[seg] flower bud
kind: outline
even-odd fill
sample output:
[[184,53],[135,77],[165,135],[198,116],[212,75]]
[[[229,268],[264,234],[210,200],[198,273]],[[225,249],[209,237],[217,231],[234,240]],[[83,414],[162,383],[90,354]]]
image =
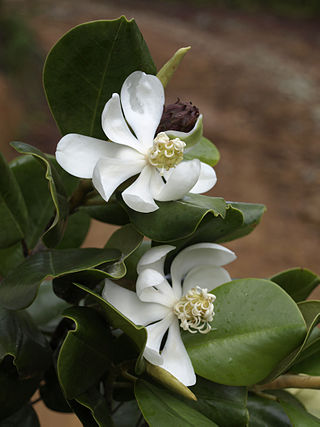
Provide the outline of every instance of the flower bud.
[[175,130],[184,132],[188,132],[192,130],[199,116],[199,109],[190,102],[181,102],[179,98],[174,104],[170,104],[164,107],[164,109],[160,123],[156,132],[156,134],[169,130]]

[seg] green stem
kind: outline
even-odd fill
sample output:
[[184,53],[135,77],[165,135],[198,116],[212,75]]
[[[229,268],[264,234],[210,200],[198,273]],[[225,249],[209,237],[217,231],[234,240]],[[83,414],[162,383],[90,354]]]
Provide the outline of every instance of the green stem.
[[316,389],[320,389],[320,376],[296,375],[289,374],[285,374],[280,376],[276,379],[267,384],[255,385],[252,391],[258,391],[279,389],[290,388],[299,388]]
[[81,179],[78,186],[72,195],[70,201],[69,213],[72,214],[79,206],[83,204],[87,194],[91,191],[92,191],[92,184],[91,180],[83,179]]

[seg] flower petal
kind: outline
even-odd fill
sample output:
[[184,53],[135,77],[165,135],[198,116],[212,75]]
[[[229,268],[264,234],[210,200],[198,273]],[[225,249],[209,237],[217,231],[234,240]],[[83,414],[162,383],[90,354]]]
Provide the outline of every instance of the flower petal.
[[204,289],[205,288],[210,291],[224,283],[231,281],[231,278],[229,274],[224,268],[208,265],[202,265],[192,269],[186,276],[183,283],[183,295],[185,295],[188,291],[197,286],[199,286]]
[[141,257],[137,265],[137,269],[138,275],[144,268],[150,268],[157,271],[164,276],[164,264],[166,255],[171,251],[175,249],[175,247],[170,245],[160,245],[162,246],[157,246],[150,249]]
[[153,324],[146,327],[147,331],[147,340],[146,347],[144,353],[144,357],[151,363],[157,365],[162,365],[163,359],[159,352],[162,340],[164,335],[173,321],[175,320],[174,315],[171,311],[165,318],[158,322]]
[[154,201],[150,191],[150,179],[152,175],[153,171],[153,167],[146,165],[142,170],[139,176],[136,181],[125,190],[122,194],[123,199],[126,204],[132,209],[139,212],[146,213],[152,212],[158,209],[158,207]]
[[198,180],[194,187],[189,191],[192,193],[204,193],[208,191],[216,184],[217,180],[216,174],[213,168],[207,164],[202,162],[200,162],[201,166],[200,175]]
[[153,194],[155,199],[159,201],[171,201],[180,199],[186,194],[194,187],[197,182],[199,178],[200,172],[200,161],[197,159],[189,161],[184,161],[176,166],[171,174],[168,179],[167,183],[163,185],[159,192]]
[[153,302],[164,305],[168,307],[172,307],[177,301],[177,300],[173,292],[172,288],[164,276],[155,270],[148,268],[146,268],[139,274],[136,285],[136,290],[138,298],[142,301],[149,302]]
[[78,134],[67,134],[58,143],[56,151],[56,159],[60,166],[72,175],[81,178],[92,178],[94,168],[99,159],[109,156],[112,149],[112,144],[106,141],[101,140]]
[[159,304],[141,302],[135,292],[128,290],[117,285],[108,279],[105,279],[105,285],[102,294],[103,298],[130,320],[137,325],[147,325],[164,318],[169,312],[168,308]]
[[181,297],[181,281],[189,271],[195,267],[208,265],[213,266],[221,266],[231,262],[236,259],[236,255],[230,250],[218,244],[212,243],[197,243],[199,244],[192,245],[182,250],[174,259],[171,265],[171,272],[172,284],[175,295],[179,298]]
[[112,158],[104,158],[99,160],[94,169],[92,180],[93,184],[104,200],[108,201],[115,189],[123,182],[129,178],[139,173],[143,168],[145,164],[143,158],[137,157],[141,155],[137,151],[130,149],[137,156],[130,161],[126,160],[120,160]]
[[142,153],[146,152],[145,151],[144,146],[137,140],[129,129],[128,125],[125,121],[121,108],[119,95],[116,93],[114,93],[105,106],[102,115],[102,127],[107,137],[112,141],[116,143],[125,145],[133,148],[137,150]]
[[202,121],[203,117],[202,114],[200,114],[194,126],[189,132],[185,132],[174,130],[166,130],[165,132],[169,137],[170,135],[170,139],[174,138],[178,138],[184,141],[185,140],[189,141],[188,140],[194,133],[198,133],[197,138],[198,139],[200,139],[202,135]]
[[147,147],[152,147],[154,136],[162,115],[164,103],[164,89],[159,79],[155,76],[146,74],[140,71],[136,71],[129,75],[123,84],[121,91],[121,102],[125,117],[130,126],[133,130],[137,138]]
[[169,372],[185,385],[188,386],[194,385],[196,382],[196,378],[194,370],[190,359],[182,341],[180,333],[180,329],[178,319],[175,319],[172,323],[169,328],[168,337],[161,355],[163,359],[163,363],[161,367]]

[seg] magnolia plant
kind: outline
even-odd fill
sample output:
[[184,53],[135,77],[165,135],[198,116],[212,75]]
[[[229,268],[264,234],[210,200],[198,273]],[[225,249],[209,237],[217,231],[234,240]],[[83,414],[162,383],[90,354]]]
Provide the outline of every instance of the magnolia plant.
[[[306,269],[296,268],[275,274],[269,278],[232,279],[224,267],[237,256],[223,244],[251,233],[265,212],[264,205],[239,202],[226,202],[222,197],[201,195],[216,185],[216,175],[213,168],[219,159],[219,152],[212,142],[203,136],[203,118],[198,108],[187,100],[165,105],[164,89],[189,48],[181,48],[158,72],[135,21],[122,17],[116,20],[91,22],[75,27],[61,38],[49,53],[44,68],[44,86],[50,109],[62,134],[54,156],[45,154],[35,147],[19,141],[11,144],[21,155],[9,164],[1,156],[0,193],[0,316],[0,426],[40,426],[33,404],[41,400],[50,410],[75,413],[84,426],[236,426],[319,426],[317,412],[297,389],[320,389],[320,302],[307,298],[320,281],[319,276]],[[119,226],[102,248],[81,248],[93,218],[100,221],[101,234],[106,223]]]

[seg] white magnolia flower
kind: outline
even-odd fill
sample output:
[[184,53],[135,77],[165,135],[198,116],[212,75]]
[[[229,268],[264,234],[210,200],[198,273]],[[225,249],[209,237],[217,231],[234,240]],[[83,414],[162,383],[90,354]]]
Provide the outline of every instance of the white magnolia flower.
[[164,89],[159,79],[153,75],[147,75],[139,70],[129,75],[123,84],[120,97],[116,92],[105,105],[102,115],[102,129],[111,142],[77,134],[69,134],[64,136],[58,144],[56,152],[56,160],[68,173],[81,178],[92,178],[93,184],[104,200],[108,201],[115,189],[122,183],[131,177],[140,174],[137,178],[122,194],[124,202],[131,208],[137,211],[146,213],[159,209],[155,201],[169,201],[181,199],[187,192],[200,193],[206,192],[216,184],[216,176],[212,167],[195,159],[188,161],[182,161],[185,143],[179,139],[191,135],[196,129],[199,119],[191,132],[168,131],[154,135],[162,117],[164,102]]
[[[191,362],[181,338],[179,324],[181,328],[192,333],[208,333],[211,328],[210,323],[214,315],[213,303],[216,297],[208,292],[220,285],[231,280],[227,271],[221,266],[233,261],[236,257],[234,253],[221,245],[210,243],[199,243],[183,249],[173,260],[170,271],[171,279],[171,285],[164,274],[164,264],[166,255],[176,247],[165,245],[152,248],[143,255],[137,266],[138,276],[136,287],[136,293],[121,287],[106,279],[103,294],[104,298],[135,324],[145,326],[147,330],[147,341],[144,353],[144,357],[151,363],[159,366],[168,371],[187,387],[196,383],[196,378]],[[160,351],[161,344],[164,336],[168,330],[168,335],[163,349]]]

